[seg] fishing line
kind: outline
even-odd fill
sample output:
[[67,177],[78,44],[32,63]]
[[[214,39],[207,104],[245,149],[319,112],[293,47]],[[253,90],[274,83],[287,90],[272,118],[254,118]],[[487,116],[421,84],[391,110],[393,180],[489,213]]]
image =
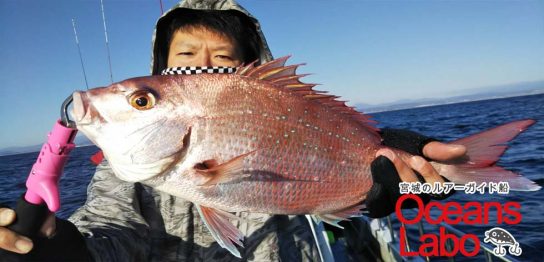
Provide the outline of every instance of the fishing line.
[[87,80],[86,73],[84,67],[84,65],[80,48],[77,32],[75,23],[75,19],[72,18],[72,22],[75,38],[76,43],[78,50],[79,55],[82,69],[85,82],[87,90],[89,89],[88,83]]
[[108,59],[109,65],[110,78],[112,85],[113,83],[113,77],[112,72],[111,59],[109,45],[107,30],[106,23],[104,8],[102,0],[100,0],[102,17],[103,18],[103,22],[105,37],[105,41],[107,52]]

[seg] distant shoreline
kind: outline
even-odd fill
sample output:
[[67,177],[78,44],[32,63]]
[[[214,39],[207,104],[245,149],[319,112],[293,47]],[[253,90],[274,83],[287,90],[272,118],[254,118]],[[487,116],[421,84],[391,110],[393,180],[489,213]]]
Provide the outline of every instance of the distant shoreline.
[[[466,103],[492,100],[513,98],[529,96],[544,95],[544,89],[542,92],[526,94],[520,94],[499,96],[489,97],[478,99],[470,99],[451,101],[443,101],[449,98],[439,99],[434,103],[430,101],[426,103],[422,103],[418,104],[416,103],[398,104],[381,107],[382,106],[371,107],[368,109],[364,109],[364,107],[357,107],[357,110],[359,110],[365,114],[370,114],[386,112],[391,112],[419,108],[432,107],[434,106],[449,105]],[[403,107],[404,104],[407,107]],[[437,102],[439,100],[442,102]]]

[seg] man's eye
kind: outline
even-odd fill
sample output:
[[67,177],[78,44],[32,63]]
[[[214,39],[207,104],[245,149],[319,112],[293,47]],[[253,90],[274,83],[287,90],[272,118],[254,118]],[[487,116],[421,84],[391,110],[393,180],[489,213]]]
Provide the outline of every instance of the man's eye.
[[180,52],[176,55],[189,56],[193,55],[193,53],[191,52]]
[[217,58],[224,60],[232,60],[232,57],[231,57],[227,55],[216,55],[216,59]]

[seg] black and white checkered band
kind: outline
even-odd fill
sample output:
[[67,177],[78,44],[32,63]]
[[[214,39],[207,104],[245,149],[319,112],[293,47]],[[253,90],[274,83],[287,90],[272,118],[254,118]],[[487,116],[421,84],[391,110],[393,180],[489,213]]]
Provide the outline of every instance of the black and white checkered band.
[[208,67],[206,66],[202,67],[198,67],[192,66],[194,67],[173,67],[164,69],[161,73],[161,75],[180,75],[178,74],[185,75],[195,74],[206,73],[221,73],[219,74],[228,73],[234,73],[237,69],[233,67]]

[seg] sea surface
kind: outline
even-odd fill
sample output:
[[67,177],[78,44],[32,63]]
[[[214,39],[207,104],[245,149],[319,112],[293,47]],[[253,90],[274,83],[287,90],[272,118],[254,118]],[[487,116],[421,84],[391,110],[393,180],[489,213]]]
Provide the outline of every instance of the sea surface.
[[[441,140],[448,141],[463,137],[511,121],[530,118],[538,122],[515,139],[500,160],[499,165],[516,172],[544,186],[544,94],[536,95],[470,102],[377,113],[372,114],[379,127],[387,127],[409,129]],[[523,252],[518,259],[522,261],[541,261],[544,256],[544,189],[536,192],[511,192],[507,195],[487,194],[469,195],[459,192],[442,202],[455,201],[463,203],[470,201],[486,202],[491,201],[505,202],[516,201],[521,204],[522,221],[516,225],[497,224],[497,219],[491,219],[488,225],[456,225],[455,227],[467,233],[476,234],[483,243],[485,231],[497,226],[506,228],[521,245]],[[66,218],[85,202],[87,187],[95,168],[88,159],[99,149],[93,146],[74,148],[60,183],[62,206],[58,213],[59,217]],[[0,156],[0,203],[12,206],[24,191],[24,184],[32,165],[36,159],[38,152],[14,155]],[[407,226],[412,243],[417,243],[417,230],[412,226]],[[429,225],[425,230],[434,230]]]

